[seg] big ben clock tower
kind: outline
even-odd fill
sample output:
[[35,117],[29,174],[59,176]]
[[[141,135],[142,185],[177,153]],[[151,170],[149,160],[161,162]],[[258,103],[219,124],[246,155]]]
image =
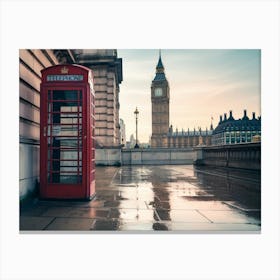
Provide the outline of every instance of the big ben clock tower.
[[158,63],[156,67],[156,73],[155,77],[152,82],[151,89],[152,113],[152,128],[151,147],[168,147],[167,139],[167,135],[169,127],[169,85],[167,80],[165,76],[164,69],[161,58],[161,54],[160,53]]

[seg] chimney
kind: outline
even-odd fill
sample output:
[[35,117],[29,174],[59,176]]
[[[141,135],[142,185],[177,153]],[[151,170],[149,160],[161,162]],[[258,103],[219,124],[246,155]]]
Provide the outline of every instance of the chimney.
[[223,122],[222,121],[222,115],[220,115],[220,122],[219,123]]
[[224,121],[228,120],[227,119],[227,115],[228,114],[224,113]]
[[242,119],[243,120],[249,120],[249,118],[247,116],[247,112],[248,111],[244,110],[244,115]]
[[230,115],[230,118],[232,118],[232,110],[229,111]]
[[255,119],[255,112],[253,112],[252,115],[252,119]]

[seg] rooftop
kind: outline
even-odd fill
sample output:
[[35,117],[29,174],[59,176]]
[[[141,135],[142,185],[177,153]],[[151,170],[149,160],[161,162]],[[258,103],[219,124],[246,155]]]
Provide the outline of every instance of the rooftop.
[[213,134],[216,134],[225,131],[257,131],[261,130],[261,117],[256,118],[254,111],[252,114],[252,119],[251,119],[247,116],[247,112],[248,111],[244,110],[244,114],[242,118],[238,119],[234,119],[232,112],[233,111],[230,111],[230,115],[228,119],[226,113],[224,115],[224,120],[220,115],[220,120],[218,124],[218,125],[213,132]]

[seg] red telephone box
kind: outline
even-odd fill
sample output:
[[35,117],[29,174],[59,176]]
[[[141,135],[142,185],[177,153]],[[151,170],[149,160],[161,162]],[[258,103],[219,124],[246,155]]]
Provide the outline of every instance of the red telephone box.
[[46,198],[69,199],[91,199],[95,192],[95,151],[94,134],[95,126],[93,76],[91,70],[85,67],[77,65],[57,65],[42,70],[41,96],[40,107],[40,198]]

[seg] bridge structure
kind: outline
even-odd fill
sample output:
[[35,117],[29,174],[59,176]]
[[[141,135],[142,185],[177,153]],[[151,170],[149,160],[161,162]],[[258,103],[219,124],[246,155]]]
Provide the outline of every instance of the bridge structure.
[[199,148],[195,148],[196,154],[196,159],[194,160],[194,164],[197,165],[216,166],[221,167],[228,167],[246,169],[257,170],[261,170],[261,143],[259,142],[257,143],[248,143],[231,145],[215,146],[203,147]]
[[223,167],[228,167],[244,169],[261,170],[261,142],[257,143],[247,143],[230,145],[210,146],[198,146],[194,148],[162,148],[140,149],[123,149],[118,157],[119,157],[120,165],[155,165],[178,164],[190,164]]

